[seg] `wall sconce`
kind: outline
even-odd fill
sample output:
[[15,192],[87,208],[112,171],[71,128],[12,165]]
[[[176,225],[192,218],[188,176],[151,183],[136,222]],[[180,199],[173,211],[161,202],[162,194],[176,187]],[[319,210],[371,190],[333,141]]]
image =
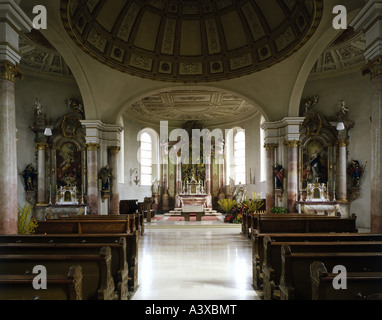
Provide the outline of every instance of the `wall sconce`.
[[135,182],[136,185],[138,185],[140,181],[138,178],[138,169],[136,168],[132,169],[130,169],[130,176],[132,181]]

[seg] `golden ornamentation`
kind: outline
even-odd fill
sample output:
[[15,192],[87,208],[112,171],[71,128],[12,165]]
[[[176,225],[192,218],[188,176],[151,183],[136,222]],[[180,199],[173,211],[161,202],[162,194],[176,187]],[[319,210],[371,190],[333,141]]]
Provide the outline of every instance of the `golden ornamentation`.
[[36,149],[39,150],[45,150],[50,146],[46,143],[37,143],[36,145]]
[[0,79],[5,80],[11,81],[11,82],[15,83],[17,79],[23,80],[23,75],[19,68],[11,63],[7,61],[0,61]]
[[367,62],[366,66],[363,68],[362,73],[363,75],[370,74],[370,78],[371,80],[375,78],[377,76],[382,74],[382,56],[379,56]]
[[320,114],[317,114],[317,119],[316,119],[311,116],[306,118],[303,124],[306,128],[307,132],[306,133],[307,136],[318,136],[321,132],[323,124],[322,121]]
[[337,141],[338,146],[341,147],[347,147],[348,141],[344,139],[341,139]]
[[89,152],[90,151],[97,151],[100,147],[100,145],[95,143],[88,143],[85,145]]
[[120,152],[121,148],[117,146],[113,146],[109,148],[109,151],[113,154],[118,154]]
[[272,151],[277,147],[279,146],[276,144],[265,144],[264,147],[266,150],[267,151]]
[[299,146],[300,142],[299,140],[289,140],[291,141],[286,141],[286,143],[285,143],[288,147],[289,148],[297,148]]

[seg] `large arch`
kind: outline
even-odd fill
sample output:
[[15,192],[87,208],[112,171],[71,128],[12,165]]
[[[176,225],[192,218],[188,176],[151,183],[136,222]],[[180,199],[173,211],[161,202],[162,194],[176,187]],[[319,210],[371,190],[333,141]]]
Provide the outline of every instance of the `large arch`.
[[[322,53],[336,38],[343,30],[337,30],[332,27],[330,27],[318,40],[307,55],[307,56],[302,66],[296,79],[294,87],[292,92],[288,110],[288,116],[291,117],[299,116],[300,105],[305,85],[311,73],[312,69],[314,65],[317,61]],[[352,20],[360,10],[360,8],[358,8],[348,13],[348,23]],[[357,6],[358,2],[362,6],[364,1],[357,1],[357,4],[352,4],[353,8]],[[332,6],[326,6],[326,10],[331,10],[334,5]],[[326,17],[331,15],[325,14]]]

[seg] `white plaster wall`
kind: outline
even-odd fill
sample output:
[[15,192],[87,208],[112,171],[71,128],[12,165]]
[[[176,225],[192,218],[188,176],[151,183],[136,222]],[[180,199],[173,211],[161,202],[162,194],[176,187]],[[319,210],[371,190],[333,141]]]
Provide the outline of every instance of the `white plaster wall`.
[[[311,77],[306,84],[302,99],[315,95],[320,95],[320,101],[314,108],[323,115],[332,116],[339,110],[337,106],[340,100],[344,99],[350,111],[349,116],[355,123],[354,127],[350,132],[350,136],[348,152],[348,163],[352,158],[360,161],[363,166],[367,161],[370,165],[371,154],[370,135],[371,101],[372,95],[370,77],[363,77],[360,72],[357,72],[336,77]],[[367,166],[361,185],[361,196],[350,204],[350,213],[356,213],[359,228],[370,228],[370,166]]]
[[[16,124],[18,131],[17,154],[17,162],[18,172],[22,173],[27,165],[31,162],[36,168],[35,137],[35,133],[28,128],[33,124],[34,116],[34,105],[37,96],[43,107],[49,107],[49,120],[55,120],[68,111],[65,100],[72,97],[81,97],[78,87],[74,81],[55,81],[51,79],[44,79],[26,75],[24,80],[16,82]],[[21,174],[18,180],[18,201],[22,206],[26,203],[25,196],[25,192]]]

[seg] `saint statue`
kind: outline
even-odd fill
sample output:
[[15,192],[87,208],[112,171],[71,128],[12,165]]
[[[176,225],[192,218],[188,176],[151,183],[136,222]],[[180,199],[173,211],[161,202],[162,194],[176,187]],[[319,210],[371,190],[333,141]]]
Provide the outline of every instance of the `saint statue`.
[[285,174],[284,168],[282,166],[277,163],[274,167],[275,182],[276,188],[277,189],[283,189],[283,181]]
[[24,183],[25,191],[34,191],[34,182],[37,175],[37,173],[34,169],[31,163],[26,168],[23,173]]
[[358,160],[354,160],[352,159],[349,169],[349,171],[351,178],[351,183],[352,187],[360,187],[360,180],[363,170]]
[[110,190],[111,178],[112,177],[111,170],[109,165],[107,165],[103,168],[102,168],[99,174],[99,177],[102,183],[102,191],[108,191]]
[[233,195],[234,199],[239,203],[241,203],[245,200],[246,196],[246,189],[245,185],[242,185],[240,181],[238,187],[237,185],[235,191]]

